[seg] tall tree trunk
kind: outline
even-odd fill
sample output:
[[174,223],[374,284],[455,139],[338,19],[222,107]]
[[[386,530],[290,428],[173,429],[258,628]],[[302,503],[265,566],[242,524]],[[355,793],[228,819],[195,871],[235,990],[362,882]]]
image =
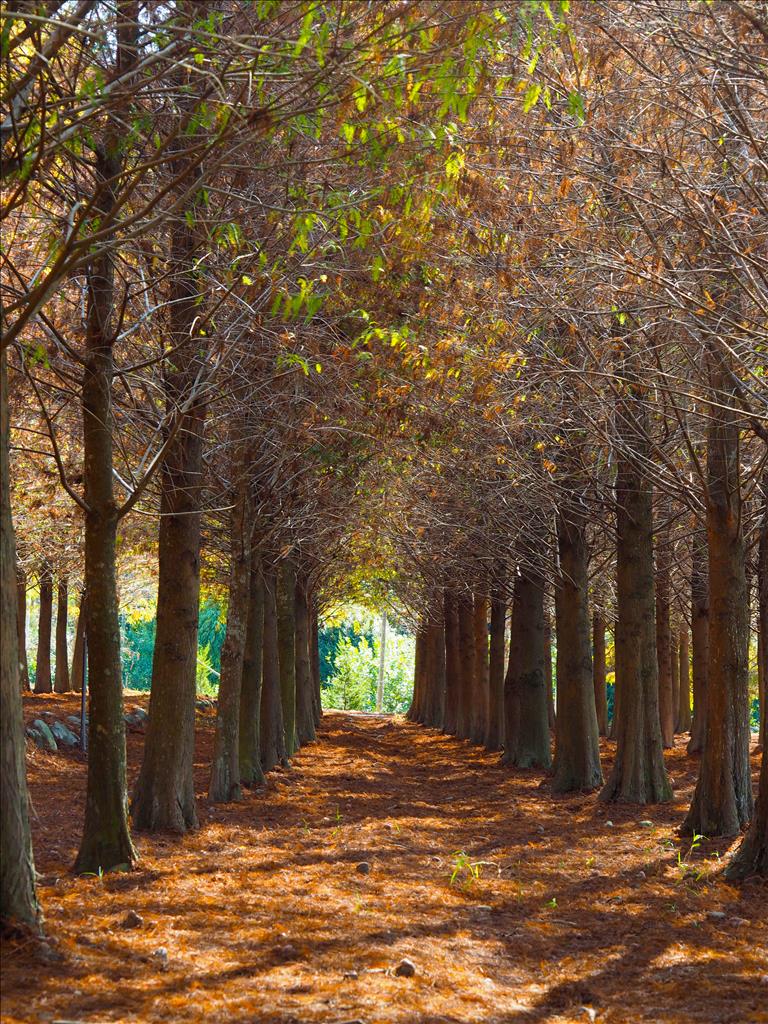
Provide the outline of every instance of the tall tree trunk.
[[85,592],[81,591],[78,608],[70,676],[72,688],[79,693],[82,689],[84,658],[84,641],[86,614],[84,606],[85,598]]
[[260,730],[262,769],[266,773],[277,765],[287,761],[285,745],[280,677],[280,662],[278,640],[277,599],[277,573],[273,567],[264,567],[264,615],[262,693],[260,719]]
[[768,751],[763,747],[757,799],[755,803],[754,815],[746,835],[725,873],[728,880],[741,880],[753,877],[768,878]]
[[531,561],[530,552],[521,561],[514,587],[509,660],[504,693],[505,718],[504,733],[505,738],[502,763],[523,768],[537,767],[547,769],[551,766],[551,757],[546,682],[545,624],[543,578]]
[[691,635],[692,662],[693,714],[689,743],[687,747],[688,753],[700,753],[703,749],[706,731],[707,698],[709,662],[709,600],[707,578],[708,574],[706,540],[700,529],[695,528],[693,542],[691,575],[690,580],[692,631]]
[[148,725],[140,774],[134,792],[132,810],[135,827],[152,831],[168,830],[180,833],[198,826],[193,775],[200,585],[201,510],[203,471],[203,442],[206,407],[203,399],[191,400],[205,375],[205,361],[201,354],[200,339],[194,337],[194,326],[201,313],[202,284],[194,268],[199,232],[191,209],[192,224],[185,215],[174,223],[171,234],[171,266],[173,271],[169,291],[169,320],[171,343],[177,348],[172,364],[165,369],[164,386],[167,415],[187,404],[164,460],[161,479],[161,512],[158,543],[158,583],[156,628]]
[[18,604],[15,571],[15,544],[10,500],[8,396],[6,370],[6,348],[0,352],[0,783],[0,922],[4,927],[17,923],[37,929],[42,923],[35,890],[35,875],[29,819],[29,805],[25,766],[25,744],[23,712],[19,678],[18,626],[17,622]]
[[411,704],[406,715],[407,719],[415,723],[420,723],[424,720],[422,708],[424,701],[424,691],[426,683],[427,644],[428,644],[426,624],[421,620],[417,628],[415,644],[413,690]]
[[545,631],[544,635],[545,655],[545,679],[547,694],[548,718],[548,725],[551,733],[555,733],[556,723],[555,688],[554,686],[552,662],[552,634],[549,613],[545,611]]
[[426,724],[437,729],[442,728],[444,717],[446,663],[444,624],[441,617],[435,615],[428,625],[428,642],[430,653],[431,679],[428,691],[428,698],[425,713]]
[[680,697],[680,673],[678,632],[673,628],[671,632],[671,656],[672,690],[674,732],[678,732],[677,723],[679,713]]
[[647,804],[671,800],[672,792],[664,764],[660,723],[655,629],[652,495],[646,467],[650,462],[647,415],[642,394],[629,368],[625,373],[630,382],[628,393],[620,399],[617,409],[621,446],[619,453],[616,488],[617,518],[617,593],[618,615],[615,637],[616,700],[614,704],[616,752],[613,770],[600,795],[601,800]]
[[40,570],[39,579],[39,608],[35,682],[34,693],[43,694],[52,692],[51,657],[52,616],[53,610],[53,580],[50,566],[45,562]]
[[301,576],[297,576],[295,592],[295,632],[296,694],[296,729],[299,745],[315,741],[316,737],[313,708],[313,681],[310,660],[310,628],[309,601],[306,583]]
[[71,690],[69,674],[69,658],[67,641],[68,593],[68,584],[66,578],[61,578],[58,583],[57,598],[57,610],[55,640],[55,668],[54,689],[56,693],[65,693]]
[[[115,285],[114,256],[107,246],[95,254],[88,269],[84,372],[82,387],[85,523],[85,588],[89,598],[87,605],[87,640],[89,680],[88,767],[84,830],[74,870],[81,874],[133,864],[137,857],[129,831],[127,806],[126,751],[124,726],[116,570],[116,541],[118,510],[113,489],[113,412],[112,397]],[[116,187],[123,169],[124,147],[124,121],[116,116],[111,119],[95,154],[96,210],[104,219],[118,214]],[[138,3],[125,3],[116,32],[116,72],[126,73],[136,61],[135,42],[138,20]]]
[[687,626],[683,625],[680,631],[679,640],[679,695],[678,710],[677,731],[682,733],[689,732],[691,727],[690,680],[689,651],[689,638]]
[[[668,528],[664,526],[658,531],[656,549],[656,572],[655,576],[656,596],[656,647],[658,668],[659,708],[662,741],[665,748],[672,748],[674,744],[675,707],[673,691],[670,609],[670,541]],[[666,502],[660,513],[667,516]]]
[[606,671],[605,621],[602,611],[596,608],[593,613],[592,625],[593,641],[593,687],[598,726],[600,736],[606,736],[608,731],[608,709],[607,700]]
[[296,575],[294,567],[290,559],[280,563],[277,594],[279,659],[286,755],[289,759],[298,749],[296,733],[296,670],[295,597]]
[[474,703],[477,699],[475,688],[475,659],[473,602],[471,594],[463,593],[458,598],[457,605],[459,640],[460,680],[456,736],[464,740],[470,738]]
[[26,575],[20,568],[17,572],[17,618],[18,640],[19,670],[19,683],[21,691],[29,691],[30,685],[28,662],[26,644],[27,598],[27,582]]
[[213,761],[209,789],[209,799],[213,802],[229,802],[241,799],[239,740],[239,718],[247,619],[249,605],[252,549],[252,525],[247,481],[240,481],[232,517],[230,541],[230,566],[226,633],[222,650]]
[[316,598],[312,596],[310,600],[310,662],[313,685],[313,718],[315,729],[319,728],[322,715],[322,692],[319,656],[319,617]]
[[682,827],[683,834],[703,834],[709,838],[734,835],[749,822],[753,802],[749,762],[748,607],[740,484],[739,419],[734,410],[737,402],[718,356],[713,356],[712,387],[719,402],[710,409],[707,450],[707,527],[709,566],[709,664],[707,686],[706,730],[699,775],[690,810]]
[[760,717],[758,746],[764,751],[766,747],[766,731],[768,720],[768,471],[763,479],[763,512],[758,545],[757,588],[758,622],[758,643],[757,647],[758,665],[759,711]]
[[444,596],[446,668],[445,710],[443,730],[446,734],[453,735],[457,734],[461,681],[460,646],[457,603],[454,595],[446,590]]
[[488,601],[485,596],[476,593],[474,597],[473,616],[474,650],[474,665],[475,673],[470,732],[470,739],[475,744],[484,745],[488,719],[489,695],[489,676]]
[[489,705],[485,744],[486,749],[490,751],[498,751],[502,749],[504,741],[504,701],[506,604],[501,591],[495,590],[491,600],[489,667]]
[[591,790],[602,784],[603,779],[600,761],[598,725],[595,704],[591,648],[588,584],[589,554],[586,535],[586,521],[582,509],[573,502],[562,501],[557,519],[560,570],[555,587],[558,699],[555,740],[553,792],[563,792]]
[[250,787],[259,785],[265,781],[261,763],[260,736],[260,717],[262,682],[264,610],[264,585],[257,552],[253,552],[252,557],[240,699],[239,724],[239,753],[240,777],[243,785]]

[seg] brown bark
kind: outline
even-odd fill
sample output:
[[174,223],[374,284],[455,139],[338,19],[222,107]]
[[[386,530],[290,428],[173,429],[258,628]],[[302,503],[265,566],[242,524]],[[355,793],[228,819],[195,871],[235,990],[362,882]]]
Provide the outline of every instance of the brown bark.
[[297,738],[300,745],[314,741],[316,737],[313,708],[313,681],[310,660],[310,630],[309,605],[306,582],[298,575],[295,591],[295,631],[296,643],[295,647],[296,667],[296,726]]
[[70,678],[73,690],[80,692],[82,688],[84,661],[83,657],[84,649],[84,640],[86,616],[86,612],[84,607],[85,595],[83,590],[80,597],[75,633]]
[[524,558],[519,568],[514,587],[509,660],[504,692],[505,718],[503,764],[526,768],[533,767],[550,768],[551,758],[546,689],[544,592],[542,576],[532,562]]
[[264,567],[264,624],[263,647],[262,690],[260,718],[260,732],[262,769],[266,773],[277,765],[287,761],[285,746],[280,678],[277,613],[277,573],[273,567]]
[[[129,832],[127,807],[126,753],[124,728],[116,571],[116,540],[118,513],[113,487],[113,409],[112,398],[115,287],[114,254],[107,247],[96,252],[88,269],[84,372],[82,386],[85,522],[85,588],[89,596],[87,607],[87,638],[89,686],[88,769],[84,830],[74,870],[79,873],[94,873],[124,865],[131,866],[137,857]],[[109,121],[102,140],[96,147],[94,166],[96,189],[95,209],[104,220],[117,214],[117,185],[123,169],[124,147],[124,123],[117,115]],[[137,30],[138,3],[126,3],[117,32],[116,71],[125,73],[135,61],[135,34]]]
[[574,503],[562,501],[558,512],[557,525],[560,570],[555,587],[558,701],[556,721],[553,792],[563,792],[591,790],[603,783],[599,751],[599,739],[593,682],[588,591],[588,573],[589,555],[586,536],[586,520],[580,506]]
[[257,552],[253,552],[252,557],[242,674],[239,717],[239,759],[241,784],[250,787],[264,783],[264,776],[261,765],[260,736],[260,716],[263,656],[264,586]]
[[673,717],[674,725],[674,731],[677,732],[677,722],[679,713],[680,695],[680,679],[679,646],[678,634],[673,627],[671,639],[671,660],[672,682]]
[[709,599],[707,579],[707,553],[705,536],[697,528],[694,533],[690,582],[692,627],[691,638],[693,706],[692,722],[689,742],[687,748],[688,753],[700,753],[703,748],[706,729],[707,685],[709,666]]
[[545,653],[545,681],[547,693],[548,725],[551,733],[555,733],[556,721],[555,688],[553,676],[552,655],[552,634],[549,614],[545,611],[545,633],[544,637]]
[[758,544],[757,587],[758,627],[758,643],[757,647],[758,667],[759,706],[760,719],[758,744],[763,751],[766,746],[766,731],[768,720],[768,472],[763,479],[763,511]]
[[599,735],[606,736],[608,731],[608,714],[606,676],[605,620],[601,610],[595,609],[593,613],[592,625],[593,645],[593,687]]
[[444,624],[441,617],[436,618],[428,623],[428,639],[430,674],[425,711],[425,724],[438,729],[442,728],[444,715],[446,658]]
[[475,656],[473,603],[471,595],[463,593],[458,597],[457,606],[459,642],[460,683],[458,697],[456,732],[458,738],[469,739],[471,734],[474,703],[477,698],[475,691]]
[[[619,453],[616,490],[617,516],[617,592],[618,614],[615,638],[616,664],[615,723],[616,755],[612,772],[600,795],[601,800],[647,804],[671,800],[672,792],[664,764],[658,701],[658,665],[656,653],[653,546],[653,523],[651,487],[646,468],[650,461],[647,415],[639,385],[633,382],[617,405],[617,417],[622,445]],[[624,374],[632,380],[632,371],[628,367]]]
[[231,523],[230,548],[230,563],[226,633],[222,651],[213,760],[209,788],[209,799],[213,802],[225,803],[241,799],[239,744],[239,718],[247,617],[249,604],[252,549],[251,542],[252,526],[247,483],[241,482],[238,487]]
[[740,487],[739,418],[733,410],[737,403],[725,372],[720,366],[718,356],[712,356],[713,389],[720,402],[711,408],[707,442],[707,527],[709,570],[709,664],[707,690],[706,730],[699,775],[690,810],[682,827],[683,834],[702,834],[709,838],[736,835],[750,820],[753,801],[749,762],[748,601]]
[[414,664],[414,679],[412,700],[406,716],[408,720],[417,723],[423,722],[423,715],[424,691],[426,684],[427,647],[428,643],[426,624],[420,620],[416,634]]
[[170,417],[179,407],[187,405],[164,460],[161,478],[161,516],[159,525],[157,614],[148,725],[141,769],[133,797],[132,813],[136,828],[180,832],[197,827],[193,774],[200,580],[201,514],[205,404],[200,400],[189,402],[206,373],[199,338],[193,340],[194,322],[199,318],[202,281],[198,280],[193,267],[199,232],[184,216],[174,224],[171,234],[171,264],[173,271],[169,291],[169,325],[172,344],[177,347],[172,364],[164,370],[165,410]]
[[322,715],[322,691],[319,658],[319,618],[316,599],[312,597],[310,601],[310,662],[313,685],[313,718],[315,729],[319,728]]
[[445,707],[443,731],[450,735],[456,735],[458,722],[459,694],[461,686],[461,673],[458,616],[456,597],[446,589],[444,597],[446,666]]
[[470,739],[475,744],[484,745],[488,718],[489,692],[489,678],[488,599],[482,595],[475,593],[473,611],[474,669],[474,683],[471,710]]
[[485,748],[490,751],[502,750],[504,739],[503,725],[504,721],[504,684],[505,668],[504,663],[505,643],[506,605],[501,592],[496,590],[491,599],[489,666],[489,698],[487,727],[485,737]]
[[25,745],[23,712],[19,678],[18,626],[17,621],[18,605],[14,532],[10,501],[9,462],[8,454],[9,434],[6,353],[4,348],[0,354],[0,778],[2,782],[0,789],[0,924],[8,928],[16,923],[36,929],[42,924],[35,888],[35,874],[29,818],[29,805],[25,766]]
[[768,752],[763,748],[757,798],[755,804],[754,815],[746,835],[725,873],[729,880],[736,881],[755,877],[768,878]]
[[[656,648],[658,668],[659,710],[662,741],[665,748],[674,747],[674,731],[676,707],[673,692],[671,631],[670,616],[670,541],[668,528],[664,527],[658,530],[656,548],[656,572],[655,576],[656,598]],[[667,510],[663,507],[662,514],[667,514]]]
[[689,637],[688,630],[686,626],[680,629],[679,641],[679,695],[678,708],[677,731],[682,733],[689,732],[691,727],[690,680],[689,649]]
[[39,694],[52,692],[51,655],[52,620],[53,600],[53,580],[50,567],[46,563],[41,567],[39,577],[39,609],[35,680],[34,693]]
[[57,594],[57,610],[55,640],[55,667],[54,690],[57,694],[71,691],[69,672],[69,658],[67,640],[68,592],[68,586],[66,578],[59,579]]
[[284,560],[280,565],[278,577],[277,603],[278,615],[278,634],[280,677],[286,756],[291,758],[298,748],[296,733],[296,647],[295,624],[295,598],[296,576],[294,566],[290,560]]
[[19,684],[22,691],[29,691],[30,685],[26,640],[27,602],[27,578],[20,569],[17,573],[17,619],[19,670]]

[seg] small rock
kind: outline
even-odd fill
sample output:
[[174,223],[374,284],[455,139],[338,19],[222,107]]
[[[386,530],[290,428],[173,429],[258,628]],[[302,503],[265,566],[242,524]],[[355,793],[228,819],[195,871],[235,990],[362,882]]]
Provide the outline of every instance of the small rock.
[[356,980],[359,976],[358,970],[351,970],[344,973],[343,976],[344,979]]
[[641,870],[638,873],[638,879],[642,881],[646,880],[647,877],[645,871]]
[[135,911],[131,909],[126,914],[120,923],[120,927],[126,929],[141,928],[144,923],[142,916]]
[[612,820],[607,820],[604,824],[608,827],[614,827],[614,824]]
[[28,735],[31,735],[38,747],[55,753],[58,749],[56,741],[48,725],[41,719],[35,719],[31,727],[32,733],[28,731]]
[[413,977],[417,971],[415,965],[409,958],[404,958],[397,966],[394,973],[399,977]]
[[479,912],[493,912],[493,907],[489,905],[478,905],[475,909]]
[[51,731],[59,747],[72,748],[79,745],[79,738],[59,720],[52,722]]
[[707,912],[707,917],[713,920],[723,920],[726,918],[726,914],[723,911],[711,910]]
[[[79,732],[81,727],[81,719],[79,715],[70,715],[65,717],[65,721],[73,731],[76,730]],[[88,720],[86,715],[86,717],[86,727]]]
[[164,947],[159,947],[152,952],[152,958],[158,961],[163,965],[167,965],[168,961],[168,950]]
[[368,875],[371,871],[371,867],[370,863],[364,861],[357,864],[355,869],[357,873],[364,875]]
[[739,928],[748,926],[751,922],[749,920],[742,917],[735,916],[728,919],[728,924],[733,927]]
[[638,822],[639,827],[648,828],[653,828],[654,826],[652,820],[642,820]]

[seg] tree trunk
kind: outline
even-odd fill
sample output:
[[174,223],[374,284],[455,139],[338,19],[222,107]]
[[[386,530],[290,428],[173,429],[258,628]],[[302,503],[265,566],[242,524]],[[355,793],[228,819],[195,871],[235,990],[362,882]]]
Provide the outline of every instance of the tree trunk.
[[514,585],[509,661],[505,682],[504,695],[505,722],[504,727],[505,742],[502,763],[523,768],[535,767],[547,769],[551,766],[551,756],[546,683],[545,621],[543,580],[539,571],[529,562],[529,558],[523,557]]
[[544,636],[545,654],[545,679],[547,694],[548,716],[548,725],[551,733],[555,733],[556,723],[555,688],[553,684],[552,651],[552,635],[549,614],[545,611],[545,632]]
[[608,731],[608,713],[606,679],[606,655],[605,632],[605,622],[602,612],[598,609],[594,609],[592,624],[593,642],[593,687],[598,726],[600,736],[606,736]]
[[250,787],[257,786],[265,781],[261,763],[260,736],[260,717],[262,682],[264,609],[264,584],[257,553],[253,552],[252,557],[240,700],[239,723],[239,759],[241,784]]
[[496,590],[493,595],[491,601],[490,634],[489,667],[489,705],[485,743],[487,751],[500,751],[504,743],[504,688],[505,668],[504,664],[505,646],[506,607],[501,591]]
[[0,355],[0,777],[2,784],[0,788],[0,923],[7,928],[17,923],[37,930],[41,924],[41,916],[35,893],[35,875],[29,819],[29,805],[25,766],[25,744],[23,710],[19,678],[20,662],[18,644],[18,603],[14,533],[10,500],[8,399],[6,369],[6,351],[4,347]]
[[[180,832],[197,827],[193,774],[200,584],[201,516],[205,403],[198,398],[185,410],[164,460],[161,479],[161,512],[158,543],[158,583],[156,628],[148,725],[140,774],[134,792],[132,812],[136,828]],[[169,317],[171,342],[177,348],[172,364],[165,370],[164,383],[166,412],[169,416],[190,400],[205,374],[205,360],[201,355],[200,338],[194,338],[194,326],[201,313],[202,284],[194,270],[198,228],[184,216],[174,223],[171,234],[171,268]]]
[[748,603],[740,489],[739,419],[733,410],[737,403],[723,370],[716,364],[712,373],[714,392],[720,401],[710,408],[707,451],[707,525],[709,568],[709,664],[707,686],[706,730],[699,775],[691,807],[681,830],[683,834],[702,834],[710,838],[735,835],[749,822],[753,802],[749,762]]
[[689,651],[689,639],[687,626],[683,626],[680,631],[679,640],[679,695],[678,710],[677,731],[682,733],[689,732],[691,727],[690,680]]
[[459,694],[461,686],[461,675],[458,614],[455,596],[446,589],[444,597],[446,668],[445,709],[443,731],[450,735],[456,735],[458,723]]
[[56,693],[65,693],[71,690],[69,674],[69,658],[67,641],[68,585],[66,578],[61,578],[58,583],[57,600],[57,610],[55,640],[55,670],[54,689]]
[[757,799],[755,804],[754,815],[746,835],[725,873],[727,879],[733,881],[755,877],[768,878],[768,753],[764,747],[762,756]]
[[592,790],[603,783],[600,760],[598,726],[595,703],[591,649],[588,585],[589,555],[586,536],[586,521],[582,510],[574,504],[561,501],[557,524],[560,571],[555,587],[558,699],[555,740],[553,792],[563,792]]
[[316,599],[312,597],[310,603],[311,610],[310,621],[310,662],[313,685],[313,718],[315,730],[319,728],[322,716],[322,691],[319,658],[319,617]]
[[290,560],[284,560],[280,565],[279,571],[277,597],[280,681],[285,739],[286,757],[291,758],[298,748],[296,733],[296,652],[295,621],[295,598],[296,576],[294,567]]
[[658,701],[658,665],[656,653],[653,546],[653,521],[651,487],[646,468],[650,462],[647,415],[642,394],[635,396],[639,386],[635,383],[620,401],[617,410],[621,444],[619,452],[616,489],[617,515],[617,593],[618,615],[615,637],[615,661],[616,697],[614,706],[616,753],[613,770],[600,795],[601,800],[647,804],[671,800],[672,792],[664,764]]
[[310,660],[310,627],[309,604],[306,583],[298,576],[295,591],[296,682],[296,729],[299,745],[315,741],[316,736],[313,707],[313,681]]
[[460,680],[456,735],[462,739],[469,739],[471,734],[474,702],[478,699],[475,690],[475,659],[473,602],[471,595],[464,593],[458,598],[457,607],[459,643]]
[[[96,252],[88,269],[84,372],[82,387],[85,523],[85,588],[88,595],[86,626],[89,676],[88,765],[85,818],[82,840],[74,868],[77,873],[94,873],[124,865],[131,866],[137,857],[129,832],[127,808],[126,752],[123,710],[116,566],[117,506],[113,489],[113,415],[112,396],[115,286],[114,255],[107,247]],[[117,184],[123,169],[124,122],[116,116],[109,121],[102,143],[96,149],[94,172],[96,187],[95,210],[104,218],[117,213]],[[124,8],[125,20],[117,27],[116,70],[123,74],[136,62],[135,41],[138,7],[134,2]]]
[[427,632],[425,623],[421,620],[417,628],[415,644],[413,690],[411,704],[406,715],[407,719],[415,723],[421,723],[423,719],[422,709],[423,701],[423,696],[426,680],[426,668]]
[[484,595],[475,594],[473,611],[474,655],[475,676],[472,708],[470,738],[474,744],[484,745],[487,728],[489,705],[489,675],[488,600]]
[[71,667],[70,679],[73,690],[80,692],[82,688],[84,662],[83,658],[86,611],[84,607],[85,593],[81,591],[79,602]]
[[53,604],[53,580],[50,567],[45,563],[41,568],[39,578],[39,609],[35,683],[34,694],[52,693],[51,658],[52,614]]
[[280,678],[280,663],[278,641],[277,606],[277,575],[274,568],[270,567],[264,569],[264,624],[263,647],[262,692],[260,720],[260,730],[262,769],[266,773],[279,764],[287,762],[286,756]]
[[766,750],[766,730],[768,719],[768,472],[763,479],[763,514],[758,545],[757,587],[758,623],[758,642],[757,646],[758,668],[759,712],[759,733],[758,744],[761,750]]
[[444,717],[446,662],[444,623],[436,617],[428,625],[428,642],[430,654],[431,677],[429,683],[427,705],[425,711],[426,724],[434,728],[442,729]]
[[[670,541],[668,528],[664,527],[659,530],[656,547],[656,573],[655,577],[656,597],[656,645],[658,669],[659,703],[660,724],[663,746],[671,749],[674,745],[675,706],[673,690],[671,632],[670,617]],[[667,510],[663,507],[660,514],[667,515]]]
[[27,597],[27,583],[26,576],[20,569],[17,575],[17,617],[19,668],[19,683],[21,691],[30,691],[30,684],[26,643]]
[[248,610],[249,606],[252,547],[251,541],[252,527],[247,481],[239,484],[232,518],[230,542],[230,566],[226,631],[221,657],[221,672],[219,684],[214,752],[208,798],[213,802],[223,803],[240,800],[242,795],[240,781],[239,724],[240,703]]
[[703,749],[706,730],[707,688],[709,664],[709,600],[707,580],[707,554],[705,537],[697,528],[694,533],[690,582],[692,629],[692,668],[693,712],[690,738],[687,748],[688,753],[700,753]]
[[677,722],[679,714],[680,696],[680,678],[679,647],[678,632],[672,629],[671,634],[671,660],[672,682],[672,692],[673,712],[674,732],[678,731],[677,726]]

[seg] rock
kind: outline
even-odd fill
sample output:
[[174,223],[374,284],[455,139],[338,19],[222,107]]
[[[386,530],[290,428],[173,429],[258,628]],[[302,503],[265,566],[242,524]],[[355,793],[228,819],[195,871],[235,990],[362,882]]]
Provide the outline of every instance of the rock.
[[54,752],[58,751],[58,746],[49,726],[41,719],[35,719],[28,731],[28,735],[32,735],[36,745],[42,749]]
[[355,869],[357,873],[364,875],[368,875],[371,871],[371,867],[370,863],[364,861],[357,864]]
[[749,920],[744,918],[735,916],[728,919],[728,924],[733,927],[739,928],[748,926],[750,924]]
[[653,828],[654,826],[652,821],[648,820],[642,820],[638,822],[639,827],[646,828]]
[[607,820],[604,824],[608,827],[614,827],[614,824],[612,820]]
[[726,914],[723,911],[711,910],[707,912],[707,917],[713,920],[723,920],[726,918]]
[[56,720],[51,726],[51,731],[59,747],[72,748],[78,746],[79,740],[77,736],[60,721]]
[[131,908],[124,916],[120,923],[120,927],[126,929],[131,929],[143,927],[144,921],[140,914],[139,914]]
[[125,722],[130,732],[145,732],[148,721],[148,713],[139,707],[132,707],[124,716]]
[[168,962],[168,950],[164,947],[159,947],[152,952],[152,958],[157,961],[166,966]]
[[647,877],[645,871],[641,870],[638,873],[638,879],[642,881],[645,881]]
[[359,975],[357,970],[351,970],[343,973],[343,978],[346,979],[354,980],[358,979]]
[[403,958],[395,969],[395,975],[399,977],[413,977],[416,973],[416,968],[414,963],[408,958]]
[[[65,721],[69,726],[72,730],[76,730],[79,733],[81,726],[81,717],[78,715],[70,715],[65,717]],[[87,728],[88,719],[86,714],[85,724]]]

